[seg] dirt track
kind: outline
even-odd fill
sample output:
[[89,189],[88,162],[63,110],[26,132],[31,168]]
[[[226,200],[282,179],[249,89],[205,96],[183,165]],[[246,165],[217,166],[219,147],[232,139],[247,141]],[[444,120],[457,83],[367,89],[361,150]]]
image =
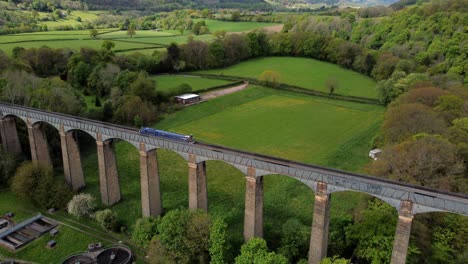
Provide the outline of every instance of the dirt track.
[[204,100],[208,100],[213,99],[218,97],[236,92],[244,89],[247,88],[249,83],[248,82],[244,82],[244,84],[237,86],[219,90],[214,91],[205,93],[201,95],[201,99]]

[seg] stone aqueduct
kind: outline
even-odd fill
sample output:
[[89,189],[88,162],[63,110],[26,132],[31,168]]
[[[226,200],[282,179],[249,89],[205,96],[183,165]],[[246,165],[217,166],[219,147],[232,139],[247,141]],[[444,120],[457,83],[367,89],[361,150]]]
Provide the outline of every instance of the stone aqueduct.
[[315,200],[309,254],[309,263],[317,264],[327,255],[330,197],[333,192],[349,190],[366,193],[379,198],[398,209],[399,215],[392,256],[392,264],[405,264],[413,216],[418,213],[437,211],[468,215],[468,196],[461,194],[447,193],[436,190],[393,181],[295,162],[288,160],[211,145],[199,143],[194,144],[138,134],[138,130],[126,127],[4,103],[0,103],[0,129],[3,147],[9,152],[18,153],[22,152],[16,127],[15,117],[21,119],[26,123],[33,162],[47,166],[52,166],[47,140],[43,127],[44,122],[58,129],[60,135],[64,172],[66,180],[75,191],[85,185],[79,150],[75,130],[82,130],[96,139],[98,158],[101,198],[104,204],[111,205],[119,201],[121,196],[113,140],[120,139],[128,142],[138,148],[140,156],[141,198],[143,216],[156,216],[162,213],[162,207],[156,149],[162,148],[171,150],[179,154],[188,162],[189,192],[189,208],[208,210],[206,169],[205,160],[220,160],[232,165],[244,173],[246,180],[244,229],[244,239],[263,236],[263,175],[280,174],[299,180],[315,191]]

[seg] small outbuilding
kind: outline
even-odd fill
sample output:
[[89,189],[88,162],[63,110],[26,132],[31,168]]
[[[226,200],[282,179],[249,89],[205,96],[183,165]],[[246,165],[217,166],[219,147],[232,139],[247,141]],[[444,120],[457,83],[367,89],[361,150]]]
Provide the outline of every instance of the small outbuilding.
[[184,95],[175,96],[175,98],[178,103],[185,104],[189,104],[197,102],[201,100],[201,98],[199,95],[195,94],[182,94]]
[[369,152],[369,157],[370,157],[375,160],[377,160],[379,155],[383,152],[382,151],[381,149],[374,149]]

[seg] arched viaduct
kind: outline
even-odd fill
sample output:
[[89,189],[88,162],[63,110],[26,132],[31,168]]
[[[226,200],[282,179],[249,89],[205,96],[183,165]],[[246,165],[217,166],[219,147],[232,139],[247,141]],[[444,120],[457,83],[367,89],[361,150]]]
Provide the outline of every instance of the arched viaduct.
[[244,173],[246,182],[244,229],[244,239],[263,236],[263,175],[280,174],[299,180],[314,190],[315,200],[309,254],[309,263],[316,264],[327,255],[330,197],[332,193],[349,190],[366,193],[379,198],[395,207],[399,211],[399,216],[392,255],[392,264],[405,264],[413,216],[418,213],[433,212],[448,212],[468,216],[468,195],[449,193],[394,181],[346,172],[218,146],[200,143],[194,144],[138,134],[138,130],[122,126],[5,103],[0,103],[0,129],[3,147],[9,152],[20,153],[21,149],[16,128],[15,117],[22,119],[27,125],[32,158],[33,162],[47,166],[52,166],[46,137],[41,123],[47,123],[57,128],[60,134],[64,172],[66,180],[73,189],[77,190],[85,185],[78,145],[73,132],[79,130],[85,131],[96,140],[98,156],[101,198],[104,204],[111,205],[120,200],[120,187],[113,143],[114,138],[129,142],[140,151],[141,197],[143,216],[158,216],[162,210],[156,149],[162,148],[171,150],[181,155],[188,162],[189,192],[189,208],[208,210],[206,170],[205,160],[220,160],[232,165]]

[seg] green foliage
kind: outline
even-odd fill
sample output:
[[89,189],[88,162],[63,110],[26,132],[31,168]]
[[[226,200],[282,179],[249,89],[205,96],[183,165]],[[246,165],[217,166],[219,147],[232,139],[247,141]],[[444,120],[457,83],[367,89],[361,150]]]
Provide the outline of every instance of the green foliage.
[[0,150],[0,189],[2,189],[6,187],[9,187],[11,178],[12,178],[15,172],[17,165],[17,158],[13,155],[9,153],[2,148]]
[[142,72],[140,73],[139,73],[137,78],[131,84],[129,88],[130,88],[130,92],[132,95],[139,96],[142,100],[151,102],[155,100],[156,96],[156,85],[153,79],[148,78],[147,74],[146,74]]
[[215,218],[212,222],[210,229],[210,245],[209,249],[211,261],[210,259],[210,264],[221,264],[225,263],[225,258],[228,248],[227,240],[228,236],[226,231],[227,227],[226,223],[220,218]]
[[371,263],[390,263],[396,226],[396,221],[397,217],[396,212],[391,206],[378,200],[374,200],[369,202],[368,208],[363,212],[361,220],[352,225],[348,226],[346,233],[347,239],[352,243],[357,245],[354,253],[357,257],[365,259]]
[[242,246],[240,255],[236,257],[235,262],[237,264],[287,264],[288,260],[283,256],[274,252],[268,252],[268,248],[265,240],[258,238],[251,238],[247,243]]
[[351,263],[350,260],[348,260],[344,258],[340,258],[337,256],[335,256],[331,258],[326,258],[321,261],[320,264],[349,264]]
[[108,230],[118,231],[120,227],[119,223],[118,218],[115,212],[114,212],[110,209],[105,209],[101,211],[97,211],[95,214],[95,218],[98,223],[103,227]]
[[12,180],[11,189],[14,193],[21,197],[30,201],[36,205],[44,209],[51,208],[64,208],[73,194],[63,181],[56,180],[53,175],[52,170],[47,168],[37,166],[30,162],[26,162],[18,168]]
[[115,47],[115,43],[109,40],[104,40],[102,43],[101,47],[106,50],[110,51],[111,49]]
[[140,247],[146,248],[148,247],[150,242],[154,236],[158,234],[158,225],[160,221],[160,218],[149,217],[145,217],[137,220],[133,229],[132,238],[132,240],[136,242]]
[[281,230],[281,238],[280,247],[277,252],[286,257],[290,263],[296,263],[301,257],[306,256],[308,251],[310,240],[310,228],[302,224],[299,220],[295,219],[291,219],[284,223]]
[[150,247],[149,252],[154,251],[159,249],[166,253],[165,258],[171,259],[178,263],[205,263],[209,262],[210,234],[211,219],[206,213],[200,212],[191,212],[187,210],[173,210],[164,216],[157,228],[159,234],[157,238],[160,242],[158,248]]

